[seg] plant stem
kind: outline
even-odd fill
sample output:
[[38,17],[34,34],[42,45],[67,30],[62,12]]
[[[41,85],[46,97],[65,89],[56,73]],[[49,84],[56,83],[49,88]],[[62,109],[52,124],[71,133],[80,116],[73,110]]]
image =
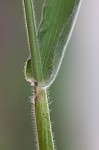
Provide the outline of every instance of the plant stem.
[[31,54],[31,58],[32,64],[31,63],[32,71],[35,81],[36,79],[38,82],[42,80],[42,73],[41,69],[42,71],[41,61],[39,49],[37,37],[36,28],[35,18],[34,15],[35,17],[34,13],[33,0],[23,0],[24,8],[25,17],[26,21],[27,28],[26,31],[27,29],[28,38],[29,46]]
[[35,91],[36,91],[35,104],[35,114],[36,118],[37,130],[39,145],[39,149],[42,150],[54,150],[54,146],[52,133],[50,119],[49,109],[48,102],[47,93],[46,89],[42,88],[38,88],[38,86]]
[[[34,15],[33,0],[23,0],[24,4],[24,11],[26,20],[27,28],[26,28],[28,35],[28,39],[31,57],[31,65],[28,66],[31,71],[31,67],[32,68],[32,72],[34,79],[35,93],[34,97],[35,107],[35,116],[36,126],[35,126],[37,130],[37,138],[39,150],[54,150],[54,146],[52,133],[50,119],[49,108],[48,104],[47,93],[46,89],[41,86],[43,86],[41,82],[42,80],[43,82],[42,68],[41,63],[41,59],[40,55],[38,42],[36,30],[35,20]],[[28,73],[30,73],[29,71]]]

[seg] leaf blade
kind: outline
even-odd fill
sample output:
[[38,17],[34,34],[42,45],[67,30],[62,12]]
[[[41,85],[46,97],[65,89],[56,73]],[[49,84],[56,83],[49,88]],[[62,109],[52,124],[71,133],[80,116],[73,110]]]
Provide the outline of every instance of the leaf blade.
[[47,84],[51,84],[55,78],[56,75],[59,69],[63,56],[65,50],[73,28],[75,20],[75,17],[78,11],[78,10],[81,0],[47,0],[44,7],[43,12],[43,18],[40,25],[38,32],[38,35],[40,50],[42,62],[42,68],[43,76],[47,83]]

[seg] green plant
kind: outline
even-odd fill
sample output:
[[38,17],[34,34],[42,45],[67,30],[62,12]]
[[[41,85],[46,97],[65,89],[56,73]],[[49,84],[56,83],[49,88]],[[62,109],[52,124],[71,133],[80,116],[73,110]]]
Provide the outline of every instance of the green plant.
[[60,67],[68,42],[71,36],[80,5],[81,4],[81,0],[46,0],[44,1],[43,10],[41,21],[41,22],[37,31],[35,20],[35,18],[34,5],[32,0],[23,0],[24,12],[25,13],[26,27],[28,38],[28,42],[29,46],[30,54],[25,66],[25,74],[26,80],[30,82],[34,87],[33,106],[34,110],[34,114],[35,126],[37,133],[37,145],[38,149],[43,150],[54,150],[55,148],[53,140],[51,125],[50,121],[49,108],[48,103],[47,90],[53,82],[55,79]]

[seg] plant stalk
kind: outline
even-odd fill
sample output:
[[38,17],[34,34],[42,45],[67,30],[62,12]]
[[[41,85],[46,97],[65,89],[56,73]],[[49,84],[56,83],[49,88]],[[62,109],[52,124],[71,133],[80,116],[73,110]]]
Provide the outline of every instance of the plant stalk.
[[35,80],[39,82],[42,81],[43,77],[42,76],[42,70],[41,61],[39,47],[37,38],[36,27],[35,19],[33,0],[23,0],[24,11],[26,24],[26,28],[28,37],[29,49],[30,49],[31,59],[32,65],[31,63],[32,71],[33,75]]
[[[28,39],[30,51],[31,59],[31,65],[28,66],[30,71],[31,70],[32,70],[32,74],[34,79],[35,92],[34,97],[35,109],[35,113],[34,111],[35,118],[34,118],[36,122],[35,127],[37,130],[37,136],[38,146],[39,150],[54,150],[54,146],[52,133],[51,126],[49,110],[48,101],[47,92],[46,88],[43,88],[43,84],[41,84],[41,81],[43,81],[41,57],[40,56],[39,48],[37,36],[36,29],[35,18],[33,4],[33,0],[23,0],[24,8],[25,17],[26,21],[27,28],[26,28],[28,35]],[[29,71],[28,73],[30,73]]]
[[39,149],[42,150],[54,150],[54,146],[52,132],[50,120],[49,108],[48,103],[47,93],[46,89],[37,87],[35,90],[36,91],[35,100],[35,113],[36,119],[38,139],[37,141],[40,143],[38,143],[39,145]]

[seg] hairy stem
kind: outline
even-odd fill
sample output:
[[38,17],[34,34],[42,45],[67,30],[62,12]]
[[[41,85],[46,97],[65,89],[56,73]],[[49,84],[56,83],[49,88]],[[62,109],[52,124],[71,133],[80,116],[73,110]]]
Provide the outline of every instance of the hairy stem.
[[36,90],[35,105],[35,113],[36,119],[38,139],[39,143],[39,149],[42,150],[54,150],[54,146],[52,132],[50,120],[50,116],[49,111],[48,101],[46,89],[42,88],[38,88],[37,86]]
[[42,80],[42,73],[41,69],[42,71],[41,60],[40,55],[38,42],[37,38],[36,27],[35,19],[34,15],[35,17],[34,13],[33,0],[23,0],[24,10],[26,22],[27,28],[26,28],[28,36],[29,47],[30,49],[31,54],[31,58],[32,64],[31,63],[32,71],[35,81],[36,79],[38,82]]
[[35,114],[37,134],[37,138],[39,150],[54,150],[54,147],[52,133],[50,119],[49,108],[48,104],[47,95],[46,89],[43,88],[41,82],[42,80],[43,82],[42,68],[41,64],[41,59],[40,55],[38,42],[37,37],[36,28],[34,11],[33,4],[33,0],[23,0],[24,8],[25,17],[26,21],[27,28],[26,28],[28,35],[29,48],[30,48],[31,61],[28,62],[27,65],[30,65],[26,67],[30,69],[28,70],[26,70],[28,74],[31,74],[31,69],[32,71],[32,75],[34,79],[33,81],[35,86],[35,93],[34,97],[35,107]]

